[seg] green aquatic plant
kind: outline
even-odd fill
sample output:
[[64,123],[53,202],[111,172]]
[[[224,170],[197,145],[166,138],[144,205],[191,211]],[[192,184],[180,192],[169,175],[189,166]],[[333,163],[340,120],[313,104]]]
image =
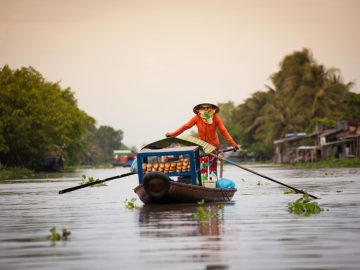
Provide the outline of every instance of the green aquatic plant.
[[53,227],[50,229],[51,235],[47,237],[48,240],[55,241],[59,241],[61,240],[61,236],[58,232],[57,234],[56,227]]
[[325,210],[319,206],[317,202],[312,202],[310,199],[309,195],[305,193],[302,197],[288,204],[288,208],[289,212],[294,214],[308,216],[314,214],[318,214],[322,211]]
[[192,214],[192,218],[200,220],[204,220],[214,218],[218,219],[220,215],[219,212],[219,211],[224,209],[224,204],[219,204],[217,207],[217,211],[215,211],[209,207],[207,208],[204,207],[205,202],[206,201],[202,200],[198,202],[199,207],[197,207],[197,212]]
[[295,190],[291,189],[286,189],[288,190],[284,191],[284,194],[297,194],[297,192]]
[[62,228],[62,240],[67,241],[69,236],[70,236],[71,232],[66,229],[67,228]]
[[135,198],[133,198],[129,200],[127,198],[124,202],[125,206],[127,209],[133,209],[138,208],[140,207],[136,205],[136,201],[137,199]]
[[61,241],[59,240],[67,241],[69,236],[72,233],[65,228],[62,229],[62,234],[58,233],[55,226],[50,229],[51,235],[50,235],[46,238],[51,241]]
[[[94,177],[90,177],[89,176],[87,181],[86,179],[87,177],[84,175],[82,175],[82,179],[80,183],[82,185],[83,185],[91,183],[98,181],[100,180],[98,179],[94,179]],[[98,186],[96,187],[102,186],[106,186],[106,184],[104,183],[100,183],[90,186],[93,187]]]

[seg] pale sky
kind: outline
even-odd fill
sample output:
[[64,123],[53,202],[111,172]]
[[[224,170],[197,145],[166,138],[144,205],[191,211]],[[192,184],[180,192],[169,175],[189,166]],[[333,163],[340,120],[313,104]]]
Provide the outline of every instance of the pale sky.
[[173,131],[193,116],[192,107],[202,101],[222,102],[233,101],[239,105],[254,92],[265,89],[264,85],[270,85],[269,76],[278,70],[280,61],[287,55],[306,47],[312,51],[316,60],[327,67],[335,67],[340,69],[346,83],[353,80],[356,84],[353,91],[359,93],[360,73],[360,1],[354,0],[215,0],[97,0],[0,0],[0,66],[8,64],[12,69],[31,66],[40,72],[48,81],[59,82],[63,88],[69,87],[74,91],[80,108],[96,119],[98,125],[108,125],[124,131],[124,144],[140,148],[144,144],[163,138],[166,132]]

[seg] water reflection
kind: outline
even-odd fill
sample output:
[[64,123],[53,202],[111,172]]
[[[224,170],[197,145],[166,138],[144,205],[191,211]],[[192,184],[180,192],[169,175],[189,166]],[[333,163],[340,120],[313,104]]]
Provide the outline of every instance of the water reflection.
[[220,236],[221,232],[221,223],[223,219],[223,212],[219,208],[219,204],[206,204],[205,207],[211,216],[217,215],[217,217],[199,220],[191,216],[196,213],[198,205],[192,204],[162,205],[144,205],[139,212],[139,226],[144,229],[140,231],[140,235],[146,237],[160,238],[173,237],[185,237],[201,235],[206,236]]
[[[203,206],[208,212],[213,217],[199,220],[194,218],[193,214],[197,213],[198,205],[193,204],[165,205],[157,205],[143,206],[139,212],[139,217],[140,237],[147,240],[153,241],[154,245],[150,245],[148,248],[144,248],[142,252],[146,253],[150,263],[159,263],[160,261],[170,263],[178,263],[179,259],[183,263],[187,262],[192,263],[217,263],[215,264],[206,265],[206,269],[227,269],[227,265],[219,264],[222,260],[221,256],[222,252],[222,247],[221,242],[224,231],[222,226],[224,220],[223,211],[219,209],[219,203],[214,203]],[[153,259],[158,256],[159,252],[163,252],[177,254],[176,257]],[[159,248],[155,248],[161,239],[168,243],[165,250],[161,243]]]

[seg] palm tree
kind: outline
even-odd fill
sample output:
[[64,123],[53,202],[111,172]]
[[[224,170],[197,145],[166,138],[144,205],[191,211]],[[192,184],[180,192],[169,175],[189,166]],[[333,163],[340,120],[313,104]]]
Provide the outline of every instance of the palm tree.
[[349,92],[354,83],[344,83],[338,69],[326,69],[323,65],[319,65],[313,58],[312,55],[308,49],[304,49],[287,56],[280,64],[280,70],[270,77],[274,86],[273,88],[267,86],[267,91],[260,91],[256,92],[242,104],[237,107],[232,115],[231,120],[235,123],[233,131],[237,136],[243,147],[251,149],[256,152],[264,154],[270,155],[273,148],[273,141],[283,137],[290,132],[301,132],[308,128],[314,119],[323,118],[332,121],[341,115],[353,115],[344,106],[355,103],[355,108],[359,101],[350,103]]

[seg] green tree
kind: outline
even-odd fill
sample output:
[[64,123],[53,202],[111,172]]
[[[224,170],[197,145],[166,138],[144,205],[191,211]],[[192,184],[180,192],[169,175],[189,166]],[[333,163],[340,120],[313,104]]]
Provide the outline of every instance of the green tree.
[[265,143],[272,138],[272,133],[267,133],[263,130],[275,130],[267,126],[280,123],[268,121],[267,117],[272,116],[269,112],[272,108],[271,106],[274,93],[271,89],[267,92],[257,91],[242,104],[238,106],[232,114],[232,121],[233,125],[231,131],[234,135],[234,139],[240,143],[245,150],[246,148],[249,152],[253,152],[260,156],[266,156],[267,151],[267,147],[273,147],[269,144]]
[[283,137],[290,132],[302,132],[314,127],[316,121],[334,122],[341,118],[359,118],[359,109],[360,99],[357,94],[349,92],[354,83],[345,83],[341,77],[339,70],[333,68],[327,69],[316,62],[308,49],[304,49],[286,56],[280,64],[280,70],[270,76],[274,87],[270,87],[264,92],[256,92],[242,104],[236,107],[231,115],[233,124],[231,132],[237,136],[243,147],[254,152],[259,156],[271,157],[273,150],[273,141]]
[[122,144],[121,143],[121,142],[123,138],[123,131],[121,130],[116,130],[113,128],[109,126],[100,126],[97,130],[95,135],[97,144],[102,150],[103,154],[102,159],[103,162],[109,162],[112,160],[113,150],[120,149]]
[[12,70],[6,64],[0,71],[0,146],[0,163],[11,166],[19,166],[34,167],[38,166],[44,156],[59,147],[63,149],[67,163],[76,163],[80,161],[84,153],[86,146],[86,142],[85,138],[89,127],[95,124],[95,120],[78,108],[76,100],[73,93],[70,88],[62,89],[59,84],[46,81],[41,74],[31,67]]
[[102,148],[98,145],[97,139],[96,137],[97,129],[95,125],[88,126],[88,130],[86,138],[86,145],[87,145],[84,151],[84,154],[82,159],[81,162],[83,165],[95,165],[101,163],[103,160],[104,152]]
[[360,117],[360,94],[349,92],[345,97],[343,101],[343,104],[341,112],[339,117],[345,119],[359,119]]
[[[219,114],[219,116],[222,120],[225,126],[229,131],[232,125],[232,114],[234,111],[236,107],[234,103],[235,102],[229,101],[225,103],[220,103],[216,104],[218,105],[220,110],[218,114]],[[219,136],[220,142],[223,145],[228,145],[228,143],[226,141],[223,137],[224,136]]]
[[220,110],[218,114],[222,120],[225,126],[227,125],[231,125],[231,117],[233,112],[236,107],[233,101],[229,101],[225,103],[219,103],[217,104]]

